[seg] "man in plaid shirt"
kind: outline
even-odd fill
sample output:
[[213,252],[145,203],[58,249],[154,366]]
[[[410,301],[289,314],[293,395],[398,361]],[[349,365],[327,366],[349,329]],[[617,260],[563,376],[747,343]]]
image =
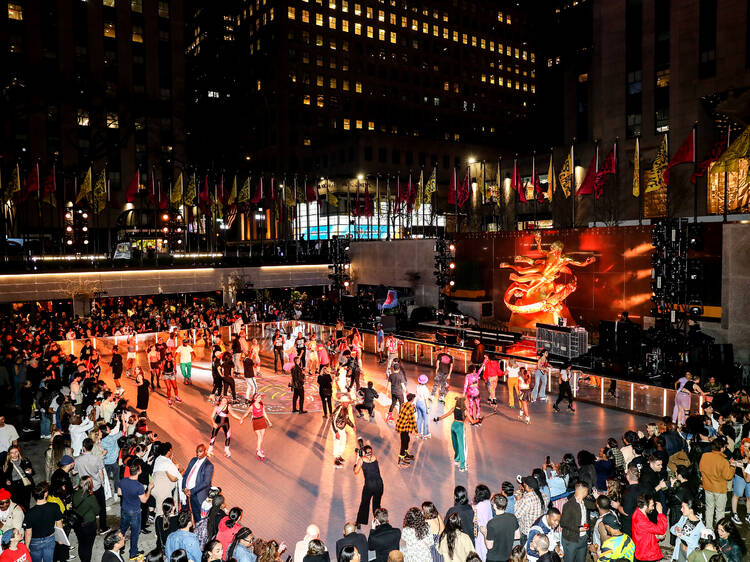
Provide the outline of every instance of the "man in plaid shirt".
[[410,433],[417,431],[417,427],[415,415],[415,406],[414,404],[415,394],[409,393],[406,398],[406,402],[401,407],[395,426],[396,431],[400,433],[401,441],[398,464],[401,466],[407,465],[414,459],[414,455],[409,454],[408,449],[410,441]]
[[521,544],[525,544],[530,529],[539,518],[547,511],[547,506],[550,500],[539,489],[539,484],[535,477],[531,476],[527,476],[522,479],[522,484],[518,493],[514,509],[514,513],[518,520],[521,534]]

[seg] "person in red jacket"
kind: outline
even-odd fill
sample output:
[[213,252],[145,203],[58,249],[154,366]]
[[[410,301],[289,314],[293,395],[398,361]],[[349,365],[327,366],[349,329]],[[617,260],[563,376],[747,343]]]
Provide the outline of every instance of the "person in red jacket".
[[[659,546],[657,537],[666,533],[668,528],[668,520],[662,509],[662,505],[654,500],[652,494],[642,494],[637,497],[637,508],[632,515],[632,538],[635,545],[635,562],[650,562],[663,560],[663,555]],[[648,516],[655,508],[657,512],[657,520],[655,524],[650,521]]]
[[497,360],[492,360],[486,354],[484,357],[484,361],[480,368],[480,372],[487,385],[488,393],[488,400],[490,404],[496,406],[497,404],[496,393],[499,377],[503,376],[503,372]]

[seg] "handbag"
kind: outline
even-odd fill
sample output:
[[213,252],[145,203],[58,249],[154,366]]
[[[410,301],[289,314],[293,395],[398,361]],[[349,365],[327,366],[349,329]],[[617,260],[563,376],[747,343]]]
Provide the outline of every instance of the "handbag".
[[12,463],[15,471],[21,476],[21,480],[23,485],[26,487],[31,486],[31,480],[19,469],[18,465]]

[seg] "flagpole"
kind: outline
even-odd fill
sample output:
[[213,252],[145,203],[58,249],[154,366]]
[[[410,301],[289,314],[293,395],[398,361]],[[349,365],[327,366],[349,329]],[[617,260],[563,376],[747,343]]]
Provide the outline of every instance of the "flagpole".
[[571,148],[571,169],[572,211],[572,223],[571,228],[576,228],[576,199],[577,183],[575,171],[575,151],[574,147],[575,143],[575,137],[573,137]]
[[458,181],[456,168],[454,167],[453,171],[454,193],[454,201],[455,223],[455,231],[457,234],[460,233],[460,229],[458,209]]
[[538,230],[538,223],[537,225],[538,215],[538,205],[536,189],[536,182],[535,177],[536,173],[535,166],[535,155],[536,153],[534,149],[532,152],[532,171],[531,182],[533,191],[534,203],[534,228]]
[[[599,171],[599,147],[600,139],[595,139],[595,156],[596,154],[595,163],[595,174],[594,176],[596,184],[596,177]],[[593,195],[593,212],[594,226],[596,227],[597,218],[597,214],[596,212],[597,208],[596,203],[596,188]]]
[[360,180],[358,175],[357,178],[357,182],[356,203],[357,207],[356,212],[356,234],[355,238],[358,240],[360,238],[361,218],[361,214],[359,206],[360,200]]
[[322,245],[320,241],[320,202],[319,185],[316,175],[315,192],[316,216],[316,229],[317,233],[316,238],[316,244],[318,249],[317,254],[320,255]]
[[500,213],[500,205],[502,193],[502,158],[500,155],[497,160],[497,170],[496,174],[497,184],[497,199],[495,207],[496,207],[497,213],[495,213],[495,209],[493,207],[493,219],[495,222],[495,227],[497,232],[501,229],[499,225],[501,216]]
[[[619,221],[619,215],[618,211],[619,203],[619,151],[618,153],[619,145],[619,137],[616,137],[614,147],[614,155],[615,177],[615,196],[614,215],[615,225],[618,225]],[[610,199],[608,195],[608,200]]]
[[[670,206],[671,200],[670,191],[667,185],[665,185],[664,188],[666,192],[665,195],[665,218],[670,218]],[[669,161],[669,133],[665,133],[664,137],[665,137],[666,150],[667,164]],[[663,174],[662,176],[662,182],[663,180]]]
[[[723,218],[723,222],[726,223],[728,219],[728,167],[726,164],[724,167],[724,199]],[[726,145],[728,150],[730,145],[731,131],[731,123],[732,122],[728,123],[727,136],[727,140]],[[707,174],[707,186],[708,184],[708,179],[710,174]]]
[[639,169],[637,170],[638,176],[638,183],[639,187],[638,194],[638,214],[639,226],[642,225],[643,217],[643,190],[641,185],[640,162],[640,134],[636,136],[635,159],[637,159],[639,165]]
[[386,225],[387,229],[386,234],[386,240],[389,241],[391,240],[390,217],[390,172],[387,176],[386,189],[386,204],[387,202],[386,211]]
[[[697,131],[698,123],[699,122],[695,121],[693,127],[692,133],[693,137],[693,141],[692,145],[693,149],[693,165],[694,163],[693,173],[695,174],[697,167]],[[697,181],[697,177],[693,187],[694,197],[694,223],[698,223],[698,200]]]
[[377,216],[377,239],[380,240],[380,227],[381,223],[380,214],[380,207],[381,201],[380,203],[379,180],[379,172],[376,176],[376,194]]

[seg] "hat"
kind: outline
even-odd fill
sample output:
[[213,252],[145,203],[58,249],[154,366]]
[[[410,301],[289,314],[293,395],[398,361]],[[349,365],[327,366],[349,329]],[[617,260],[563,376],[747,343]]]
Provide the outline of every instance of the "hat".
[[69,455],[63,455],[61,459],[58,464],[62,467],[67,466],[74,463],[75,462],[73,458]]
[[602,521],[604,525],[616,530],[621,530],[621,524],[617,516],[612,513],[608,513],[603,516]]
[[8,531],[4,532],[2,536],[2,544],[7,546],[8,545],[9,545],[13,536],[13,528]]
[[709,401],[703,403],[702,407],[704,410],[708,408],[712,408],[713,410],[713,406],[711,401]]
[[428,376],[425,374],[421,374],[418,378],[418,383],[421,384],[426,384],[428,381]]
[[536,478],[532,476],[527,476],[522,479],[522,483],[529,486],[531,488],[535,490],[539,489],[539,484]]
[[700,532],[700,539],[708,540],[712,540],[716,538],[713,532],[710,528],[706,528],[704,527]]
[[0,501],[4,501],[12,499],[11,498],[11,493],[7,490],[4,488],[0,488]]

